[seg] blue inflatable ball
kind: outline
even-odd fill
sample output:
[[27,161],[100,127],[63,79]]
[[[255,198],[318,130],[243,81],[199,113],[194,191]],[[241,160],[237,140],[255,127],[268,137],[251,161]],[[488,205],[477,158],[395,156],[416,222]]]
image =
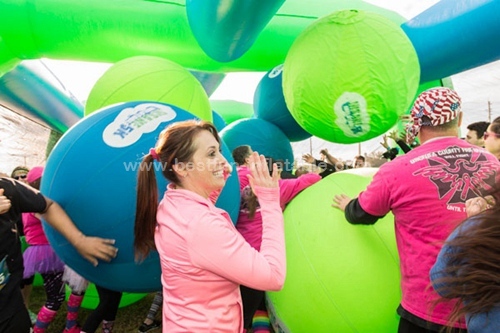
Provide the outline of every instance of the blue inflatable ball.
[[283,131],[290,141],[299,141],[304,140],[312,136],[312,135],[303,129],[295,120],[287,107],[283,93],[282,80],[283,65],[279,65],[268,72],[263,76],[256,89],[253,103],[254,107],[255,117],[261,119],[271,122]]
[[227,126],[227,125],[225,121],[222,117],[221,115],[214,111],[212,111],[213,123],[219,133],[223,128]]
[[[137,171],[143,156],[155,145],[161,131],[168,125],[175,122],[197,118],[190,113],[172,105],[155,102],[144,102],[136,101],[107,107],[84,118],[65,133],[53,150],[48,160],[41,186],[42,193],[59,203],[82,232],[87,235],[115,239],[115,246],[119,249],[117,257],[109,263],[101,262],[95,267],[81,257],[68,241],[46,223],[44,227],[49,241],[63,261],[88,280],[109,289],[126,292],[153,292],[161,289],[159,256],[155,250],[140,264],[134,263],[133,236],[136,200]],[[233,171],[217,202],[217,206],[228,211],[233,221],[237,220],[240,201],[237,172]],[[167,182],[161,173],[161,164],[155,161],[159,198],[163,197]],[[223,155],[232,163],[231,151],[223,144]]]
[[268,157],[271,157],[276,160],[282,160],[285,162],[284,167],[285,170],[291,172],[293,169],[294,160],[292,147],[290,142],[286,135],[276,126],[269,122],[258,118],[252,118],[250,119],[241,119],[230,124],[221,131],[221,136],[231,151],[241,145],[249,145],[255,151]]

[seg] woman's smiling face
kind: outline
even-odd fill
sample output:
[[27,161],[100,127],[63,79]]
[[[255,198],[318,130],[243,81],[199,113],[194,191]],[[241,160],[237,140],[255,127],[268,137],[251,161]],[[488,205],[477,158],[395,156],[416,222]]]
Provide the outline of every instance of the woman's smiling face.
[[221,190],[225,184],[224,170],[229,168],[228,162],[222,154],[220,146],[213,134],[206,130],[198,133],[194,139],[195,151],[190,162],[178,164],[178,172],[182,187],[189,189],[207,198],[213,191]]

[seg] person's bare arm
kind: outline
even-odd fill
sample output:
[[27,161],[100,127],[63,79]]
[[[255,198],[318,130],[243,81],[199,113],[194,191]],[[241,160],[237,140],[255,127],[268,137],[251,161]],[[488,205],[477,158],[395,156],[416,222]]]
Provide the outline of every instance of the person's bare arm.
[[92,263],[96,267],[99,260],[109,261],[116,257],[118,249],[113,246],[116,240],[96,237],[85,236],[76,226],[59,204],[47,198],[45,198],[47,202],[47,209],[41,215],[45,221],[46,221],[67,239],[85,259]]
[[337,163],[343,163],[329,153],[327,149],[323,149],[319,151],[321,152],[320,153],[324,155],[330,164],[335,165],[337,165]]

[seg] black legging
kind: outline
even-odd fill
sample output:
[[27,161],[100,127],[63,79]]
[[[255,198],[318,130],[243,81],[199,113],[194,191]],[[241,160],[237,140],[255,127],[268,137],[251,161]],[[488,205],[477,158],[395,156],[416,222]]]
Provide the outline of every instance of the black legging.
[[[432,333],[439,332],[439,331],[423,328],[417,325],[412,323],[404,318],[400,318],[399,326],[398,329],[398,333]],[[453,330],[452,328],[452,333],[467,333],[467,330],[463,329],[454,328]]]
[[87,318],[81,330],[87,333],[94,333],[97,329],[103,320],[110,321],[114,321],[116,317],[120,301],[122,296],[122,292],[113,291],[96,285],[96,289],[98,293],[99,297],[99,303],[97,307]]
[[265,292],[260,290],[256,290],[251,288],[246,287],[242,285],[240,288],[242,299],[243,310],[244,326],[245,329],[251,329],[252,325],[253,316],[257,310],[266,310],[265,303]]
[[46,293],[47,299],[45,303],[45,307],[49,309],[54,311],[58,311],[65,298],[65,294],[64,283],[62,279],[63,272],[58,272],[54,273],[41,274],[43,279],[43,285]]

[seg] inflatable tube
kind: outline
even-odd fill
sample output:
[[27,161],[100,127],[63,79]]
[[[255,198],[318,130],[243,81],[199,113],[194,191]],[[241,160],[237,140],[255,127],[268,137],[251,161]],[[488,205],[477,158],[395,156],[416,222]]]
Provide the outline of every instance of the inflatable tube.
[[[39,123],[44,124],[57,131],[63,133],[70,127],[83,117],[84,112],[82,103],[68,91],[65,87],[61,85],[57,77],[41,62],[33,60],[34,61],[24,61],[12,70],[0,78],[0,105]],[[218,87],[225,77],[224,73],[212,73],[195,71],[191,71],[191,74],[196,77],[203,87],[209,97]]]
[[189,69],[224,72],[239,71],[266,71],[283,62],[289,48],[296,36],[317,18],[337,10],[351,8],[368,10],[380,13],[387,17],[396,13],[359,1],[337,0],[308,0],[306,7],[303,1],[297,0],[286,1],[262,32],[252,47],[239,59],[226,63],[220,63],[208,57],[199,46],[189,26],[186,13],[185,1],[149,1],[123,0],[118,3],[96,0],[90,0],[83,3],[69,0],[54,1],[48,0],[5,0],[0,5],[0,75],[7,70],[16,59],[34,59],[42,57],[61,59],[106,62],[113,63],[122,59],[138,55],[150,55],[164,57],[176,62]]
[[[189,0],[186,4],[187,16],[191,29],[199,44],[206,54],[217,61],[226,62],[234,60],[243,55],[253,44],[262,30],[276,13],[285,0],[247,1],[234,1],[232,6],[227,6],[227,1],[221,0]],[[212,27],[212,29],[207,29],[207,27]]]
[[443,0],[401,26],[412,42],[418,54],[421,70],[420,83],[443,78],[500,59],[500,7],[500,0]]
[[0,105],[19,113],[35,121],[46,125],[60,132],[64,132],[79,120],[83,115],[83,105],[69,92],[62,87],[54,76],[40,62],[27,62],[21,64],[0,78]]

